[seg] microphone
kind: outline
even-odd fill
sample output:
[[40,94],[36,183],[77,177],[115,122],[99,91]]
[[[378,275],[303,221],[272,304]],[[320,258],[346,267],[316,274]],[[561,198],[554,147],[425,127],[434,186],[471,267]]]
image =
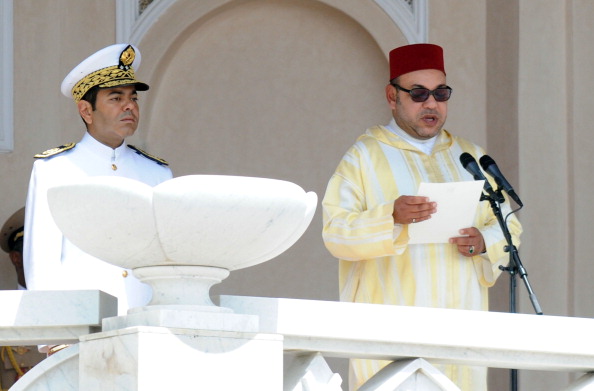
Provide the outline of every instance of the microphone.
[[490,156],[484,154],[479,160],[481,165],[484,170],[492,176],[499,187],[503,188],[510,197],[521,207],[523,207],[523,203],[521,201],[519,197],[515,192],[513,188],[503,175],[495,162]]
[[472,174],[475,180],[484,180],[484,189],[489,195],[492,199],[497,201],[501,203],[505,201],[503,197],[495,192],[490,184],[483,174],[478,165],[478,164],[473,156],[466,152],[465,152],[460,155],[460,161],[462,165],[468,172]]

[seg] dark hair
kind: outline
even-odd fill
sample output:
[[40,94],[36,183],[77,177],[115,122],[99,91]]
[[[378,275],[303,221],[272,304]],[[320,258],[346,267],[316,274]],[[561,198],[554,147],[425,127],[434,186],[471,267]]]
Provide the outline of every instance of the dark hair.
[[[96,109],[96,101],[99,89],[101,89],[97,86],[94,86],[86,92],[84,96],[80,99],[86,101],[90,103],[93,111],[97,110]],[[88,124],[81,115],[81,118],[87,129],[88,129]]]
[[23,252],[23,237],[24,227],[20,227],[19,229],[13,231],[9,237],[8,239],[8,243],[9,251],[17,251],[21,253]]
[[99,89],[99,87],[98,86],[94,86],[86,92],[84,96],[80,99],[86,101],[90,103],[92,107],[92,110],[95,111],[96,109],[96,101]]
[[15,251],[21,253],[22,255],[23,251],[23,241],[22,239],[18,239],[14,244],[11,250],[11,251]]

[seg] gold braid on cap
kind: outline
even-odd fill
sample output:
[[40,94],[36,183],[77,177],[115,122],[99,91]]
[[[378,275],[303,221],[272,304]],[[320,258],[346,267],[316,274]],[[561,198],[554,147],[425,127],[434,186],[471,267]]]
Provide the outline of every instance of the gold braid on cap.
[[74,101],[78,103],[86,93],[90,89],[95,86],[99,86],[108,88],[124,84],[128,84],[137,83],[134,70],[131,66],[135,59],[135,52],[132,46],[128,45],[120,55],[119,64],[107,67],[93,72],[83,77],[80,81],[76,83],[72,90],[72,94]]

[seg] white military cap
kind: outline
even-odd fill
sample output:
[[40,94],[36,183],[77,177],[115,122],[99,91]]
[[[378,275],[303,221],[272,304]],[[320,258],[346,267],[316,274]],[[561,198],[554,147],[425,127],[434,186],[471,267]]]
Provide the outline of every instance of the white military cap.
[[137,91],[145,91],[149,89],[148,85],[137,80],[135,76],[135,70],[140,66],[141,60],[140,51],[133,45],[126,43],[112,45],[104,48],[91,55],[77,66],[66,76],[61,85],[61,92],[67,97],[72,97],[76,103],[80,101],[87,91],[93,87],[108,88],[117,86],[136,85]]

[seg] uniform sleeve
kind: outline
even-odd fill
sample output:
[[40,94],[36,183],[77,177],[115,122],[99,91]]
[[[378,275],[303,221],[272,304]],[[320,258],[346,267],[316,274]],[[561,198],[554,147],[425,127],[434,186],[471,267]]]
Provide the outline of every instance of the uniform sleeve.
[[396,230],[392,216],[393,210],[393,201],[378,204],[368,209],[363,189],[364,184],[355,154],[351,150],[341,162],[330,180],[322,203],[323,211],[323,238],[325,245],[331,254],[342,260],[356,261],[396,254],[395,233],[400,233],[399,238],[407,238],[407,229]]
[[171,169],[169,166],[161,165],[162,166],[158,166],[158,171],[155,171],[156,181],[157,184],[164,182],[173,178],[173,174]]
[[55,224],[50,212],[47,200],[48,183],[52,183],[52,179],[46,171],[44,161],[35,161],[30,180],[26,204],[24,244],[23,257],[25,276],[28,290],[61,289],[61,277],[60,272],[63,235]]
[[155,171],[155,167],[151,167],[153,173],[153,177],[150,183],[146,183],[152,186],[155,186],[168,180],[172,179],[173,177],[172,171],[169,166],[163,166],[165,165],[161,166],[157,166]]
[[167,168],[163,182],[164,181],[165,181],[173,178],[173,174],[172,171],[168,166]]

